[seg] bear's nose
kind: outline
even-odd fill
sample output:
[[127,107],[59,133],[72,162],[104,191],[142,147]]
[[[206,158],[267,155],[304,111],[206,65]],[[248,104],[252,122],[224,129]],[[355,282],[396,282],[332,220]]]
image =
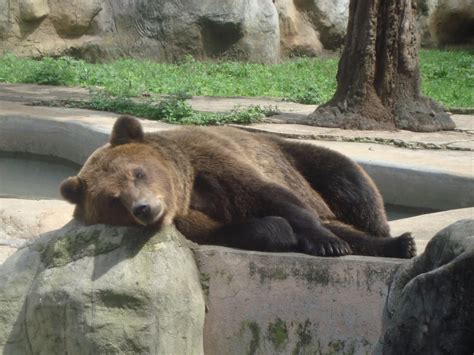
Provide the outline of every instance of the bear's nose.
[[135,217],[146,220],[150,216],[151,210],[151,209],[150,205],[146,204],[142,204],[133,208],[133,213]]

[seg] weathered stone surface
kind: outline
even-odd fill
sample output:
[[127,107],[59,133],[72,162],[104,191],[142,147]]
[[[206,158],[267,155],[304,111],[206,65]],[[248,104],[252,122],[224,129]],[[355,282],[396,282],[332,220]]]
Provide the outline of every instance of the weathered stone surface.
[[64,37],[71,37],[80,36],[84,34],[92,27],[97,15],[102,9],[102,0],[49,0],[50,10],[50,18],[59,36]]
[[472,0],[420,0],[419,14],[424,17],[421,21],[421,33],[423,34],[424,44],[433,44],[441,46],[452,44],[470,44],[474,43],[474,35],[473,31],[474,25],[474,4]]
[[209,0],[203,3],[190,0],[183,1],[165,1],[145,2],[113,1],[107,11],[113,13],[117,33],[128,32],[127,36],[138,37],[140,46],[155,43],[154,48],[135,48],[136,52],[145,54],[153,51],[162,60],[172,61],[190,54],[200,58],[230,58],[269,63],[276,62],[279,57],[279,45],[278,16],[271,0],[233,1],[225,1]]
[[10,29],[10,1],[8,0],[0,0],[0,39],[4,39],[5,38],[9,35]]
[[205,354],[365,354],[371,352],[380,335],[383,310],[391,277],[403,261],[398,259],[351,256],[339,258],[326,258],[287,253],[268,253],[250,252],[204,245],[195,251],[203,286],[206,293],[208,311],[206,315],[204,338]]
[[178,354],[203,354],[202,331],[204,319],[204,302],[194,258],[181,236],[172,227],[153,237],[143,229],[117,228],[102,226],[83,227],[73,221],[59,231],[46,234],[10,257],[0,268],[0,352],[8,354],[80,354],[103,353]]
[[282,54],[286,56],[295,56],[302,55],[313,56],[321,54],[323,50],[323,46],[319,38],[319,33],[308,17],[302,12],[298,8],[293,0],[277,0],[275,3],[279,16],[281,45]]
[[34,21],[43,18],[49,14],[49,6],[47,0],[19,0],[19,7],[20,11],[21,19],[25,21]]
[[[20,0],[16,1],[0,0],[0,53],[11,52],[21,55],[36,56],[70,54],[94,61],[126,56],[135,57],[146,57],[164,61],[178,60],[189,54],[201,59],[212,58],[227,58],[257,62],[274,63],[282,56],[305,55],[318,55],[327,50],[339,49],[343,44],[347,26],[349,0],[250,0],[225,1],[209,0],[197,2],[190,0],[157,1],[97,0]],[[418,21],[423,44],[427,45],[472,42],[471,28],[474,16],[471,0],[418,0]]]
[[[187,55],[192,55],[198,58],[227,58],[269,63],[273,63],[279,60],[279,43],[278,14],[271,0],[233,1],[208,0],[203,3],[189,0],[159,1],[144,1],[134,2],[123,0],[112,1],[100,0],[49,0],[49,15],[41,22],[34,25],[15,20],[21,17],[20,12],[25,13],[33,11],[20,10],[18,3],[10,3],[0,0],[0,9],[4,8],[6,15],[0,15],[0,32],[5,33],[6,40],[0,44],[0,53],[10,51],[22,55],[35,56],[69,54],[83,57],[90,60],[99,60],[123,56],[146,57],[164,61],[172,61],[180,59]],[[39,14],[24,15],[29,18],[37,18]]]
[[380,349],[382,354],[471,354],[474,347],[474,270],[474,219],[459,221],[442,230],[431,240],[423,254],[403,265],[397,273],[391,287],[387,303],[387,316],[384,323],[385,332],[381,339]]

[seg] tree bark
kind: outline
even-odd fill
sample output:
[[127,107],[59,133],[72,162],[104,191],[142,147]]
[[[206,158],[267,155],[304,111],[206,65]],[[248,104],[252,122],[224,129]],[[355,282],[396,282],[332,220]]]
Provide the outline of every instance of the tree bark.
[[349,21],[345,46],[339,64],[337,76],[337,89],[333,98],[325,104],[317,108],[309,117],[310,123],[318,126],[354,129],[378,129],[385,130],[404,129],[424,132],[454,129],[454,123],[442,107],[429,98],[422,96],[420,92],[420,78],[418,54],[418,39],[415,26],[414,3],[410,0],[350,0]]

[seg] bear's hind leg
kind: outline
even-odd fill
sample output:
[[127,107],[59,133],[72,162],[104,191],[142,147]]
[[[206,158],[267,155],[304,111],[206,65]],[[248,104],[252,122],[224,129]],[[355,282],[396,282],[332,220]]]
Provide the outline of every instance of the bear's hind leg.
[[279,140],[279,146],[294,166],[310,184],[313,189],[319,193],[335,215],[337,219],[366,232],[372,237],[389,237],[390,233],[382,198],[378,190],[372,180],[359,165],[347,157],[335,151],[306,143],[294,142],[286,140]]
[[323,221],[323,226],[331,231],[340,238],[348,243],[353,251],[353,253],[358,255],[375,256],[402,258],[411,258],[416,256],[416,245],[414,239],[410,233],[405,233],[398,237],[392,238],[374,238],[361,231],[358,230],[353,227],[338,221]]

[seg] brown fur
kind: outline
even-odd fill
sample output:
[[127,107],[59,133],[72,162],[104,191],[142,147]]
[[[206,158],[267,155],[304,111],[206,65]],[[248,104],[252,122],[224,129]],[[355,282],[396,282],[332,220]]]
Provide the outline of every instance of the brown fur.
[[[139,121],[124,115],[115,124],[110,144],[97,150],[88,160],[78,175],[65,181],[61,188],[64,197],[76,205],[75,216],[88,224],[105,223],[116,225],[150,225],[155,228],[174,222],[184,235],[195,242],[225,245],[248,249],[275,251],[299,251],[316,255],[342,255],[350,253],[410,257],[414,255],[414,242],[409,235],[389,239],[389,230],[381,197],[372,181],[358,165],[342,155],[320,147],[293,142],[268,135],[250,133],[230,127],[188,127],[144,135]],[[147,207],[146,211],[140,210],[143,205]]]

